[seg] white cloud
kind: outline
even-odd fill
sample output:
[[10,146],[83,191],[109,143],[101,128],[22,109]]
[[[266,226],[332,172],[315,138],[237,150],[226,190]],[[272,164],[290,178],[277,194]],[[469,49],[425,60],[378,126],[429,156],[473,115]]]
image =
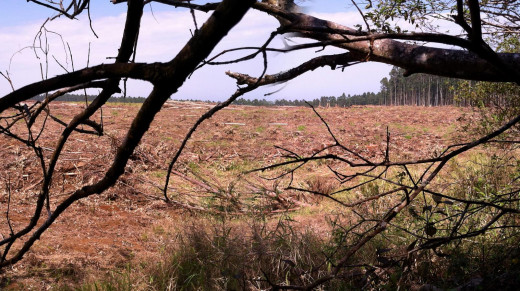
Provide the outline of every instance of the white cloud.
[[312,13],[312,15],[316,17],[321,19],[325,19],[346,26],[352,27],[357,24],[364,24],[363,20],[361,16],[358,11],[346,11],[346,12],[324,13]]
[[[97,18],[93,23],[94,30],[99,36],[98,40],[90,30],[88,19],[84,17],[77,21],[58,19],[48,24],[47,29],[61,33],[64,41],[69,44],[74,58],[74,69],[80,69],[87,65],[88,48],[90,43],[90,65],[113,62],[109,57],[116,56],[125,20],[124,14],[110,17]],[[286,88],[273,98],[318,98],[324,95],[338,95],[342,93],[360,93],[366,91],[376,91],[379,87],[379,79],[386,75],[390,68],[383,65],[372,64],[347,68],[343,74],[340,70],[332,71],[328,68],[319,69],[290,82]],[[167,61],[173,58],[191,36],[189,29],[194,27],[192,17],[188,11],[162,11],[153,13],[144,12],[136,61],[144,62]],[[223,73],[228,70],[237,71],[257,75],[262,71],[262,60],[258,58],[247,63],[221,66],[206,66],[194,73],[191,79],[187,81],[174,98],[215,99],[221,100],[233,93],[236,87],[233,81]],[[214,50],[213,54],[229,48],[248,46],[260,46],[278,25],[277,21],[260,12],[252,11],[244,19]],[[12,54],[26,45],[30,45],[41,23],[33,23],[22,26],[6,28],[0,35],[0,68],[4,73],[9,67],[9,59]],[[26,50],[13,58],[10,73],[17,88],[41,79],[39,64],[32,51]],[[269,72],[274,73],[288,69],[317,55],[314,49],[288,54],[269,54]],[[68,58],[68,49],[64,48],[59,36],[49,34],[50,53],[71,71],[72,63]],[[315,14],[319,17],[333,20],[346,25],[357,23],[360,19],[356,12],[343,12],[341,13]],[[130,96],[146,96],[151,87],[141,82],[131,82],[128,87]],[[49,56],[49,76],[65,73],[63,69]],[[263,98],[263,94],[277,89],[279,87],[269,87],[250,94],[250,98]],[[0,97],[10,91],[6,81],[0,80]],[[209,14],[197,13],[198,25],[202,24]],[[222,58],[223,60],[249,53],[251,51],[242,51]],[[283,43],[278,39],[272,44],[277,47],[283,47]],[[327,49],[322,53],[336,53],[338,49]]]

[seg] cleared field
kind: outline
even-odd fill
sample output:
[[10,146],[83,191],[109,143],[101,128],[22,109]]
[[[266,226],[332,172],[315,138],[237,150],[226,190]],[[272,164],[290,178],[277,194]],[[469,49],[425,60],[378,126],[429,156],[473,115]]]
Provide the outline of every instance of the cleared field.
[[[310,108],[292,107],[262,107],[232,106],[220,112],[201,126],[192,137],[175,168],[168,194],[173,203],[168,204],[161,200],[164,181],[168,164],[184,135],[199,116],[208,109],[208,104],[172,102],[163,108],[128,165],[126,172],[115,186],[101,195],[89,197],[70,207],[38,241],[23,261],[8,270],[5,277],[11,288],[45,289],[63,282],[83,282],[99,276],[115,268],[123,268],[128,264],[157,261],[163,256],[165,245],[174,243],[179,232],[208,213],[229,211],[238,215],[268,200],[264,196],[257,199],[262,202],[239,203],[230,209],[230,201],[248,191],[248,199],[261,188],[284,192],[283,185],[275,185],[258,174],[241,176],[243,172],[284,160],[282,147],[304,156],[326,147],[333,141],[324,124]],[[393,160],[430,157],[458,139],[461,116],[471,115],[470,110],[453,107],[394,107],[357,106],[348,108],[319,108],[318,111],[328,123],[337,139],[368,158],[375,160],[384,158],[387,130],[390,134],[389,154]],[[51,208],[73,191],[102,177],[139,106],[120,104],[107,104],[103,110],[104,135],[100,137],[74,133],[67,144],[57,167],[50,198]],[[0,213],[6,213],[7,201],[11,198],[10,215],[14,229],[18,229],[28,222],[42,179],[37,161],[28,148],[12,139],[0,136],[1,152]],[[300,220],[303,226],[323,230],[325,217],[331,212],[330,203],[293,191],[281,201],[259,209],[274,216],[288,208],[293,211],[293,219]],[[46,157],[50,156],[63,126],[49,119],[40,142]],[[303,185],[312,186],[317,183],[326,184],[331,174],[311,165],[298,177]],[[51,104],[51,113],[66,122],[82,109],[83,104],[69,103]],[[230,190],[239,176],[241,181],[249,182],[238,187],[235,193]],[[8,225],[0,225],[2,233],[8,233]],[[9,182],[11,197],[5,191]],[[226,200],[226,206],[222,208],[222,200]],[[95,120],[101,121],[101,116],[95,116]],[[21,124],[19,131],[23,135],[23,129]],[[214,193],[223,193],[218,198]]]

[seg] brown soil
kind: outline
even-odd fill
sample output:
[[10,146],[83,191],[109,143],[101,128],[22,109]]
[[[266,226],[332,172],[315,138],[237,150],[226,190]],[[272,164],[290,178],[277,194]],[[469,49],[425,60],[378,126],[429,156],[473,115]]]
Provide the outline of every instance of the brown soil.
[[[208,109],[208,104],[170,102],[160,113],[129,163],[127,171],[114,188],[83,200],[70,207],[39,240],[21,262],[7,269],[2,275],[9,288],[43,290],[64,282],[84,282],[100,276],[115,268],[122,268],[126,265],[157,261],[161,256],[165,245],[171,243],[193,213],[178,205],[172,206],[160,200],[162,195],[159,189],[164,182],[165,170],[183,136],[200,115]],[[282,152],[275,145],[306,156],[333,142],[322,121],[309,108],[293,107],[263,107],[231,106],[203,124],[195,133],[178,164],[177,171],[188,175],[190,167],[198,165],[207,180],[202,186],[178,175],[171,185],[172,195],[184,194],[183,203],[195,202],[188,189],[200,186],[223,187],[242,170],[271,163],[281,159]],[[394,159],[426,157],[450,144],[465,110],[453,107],[426,108],[422,107],[390,107],[357,106],[349,108],[319,108],[320,112],[340,141],[368,158],[380,159],[385,149],[387,128],[391,135],[390,156]],[[133,105],[109,104],[103,108],[104,137],[76,133],[71,136],[58,165],[51,193],[51,209],[75,190],[102,177],[139,106]],[[11,193],[10,217],[14,230],[22,228],[30,218],[41,182],[39,163],[31,151],[19,142],[2,136],[0,196],[0,233],[5,236],[9,233],[5,217],[9,196],[6,189],[9,180]],[[47,120],[45,132],[40,139],[46,158],[50,157],[63,127],[56,122]],[[82,109],[82,104],[58,103],[51,106],[51,113],[67,122]],[[311,223],[320,224],[324,219],[318,218]],[[21,124],[17,132],[24,136],[24,132]],[[99,115],[92,119],[100,121]],[[19,242],[13,248],[21,247]]]

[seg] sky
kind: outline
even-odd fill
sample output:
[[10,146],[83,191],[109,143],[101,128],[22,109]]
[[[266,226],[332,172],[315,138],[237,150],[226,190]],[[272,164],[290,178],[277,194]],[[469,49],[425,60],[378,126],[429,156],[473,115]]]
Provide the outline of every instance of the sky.
[[[50,77],[97,64],[114,62],[106,57],[116,56],[124,26],[126,3],[114,5],[108,0],[92,1],[91,13],[93,28],[99,38],[92,33],[86,13],[75,20],[61,18],[46,24],[45,37],[36,38],[46,18],[54,15],[53,11],[23,0],[1,0],[0,5],[0,69],[4,74],[8,72],[16,89],[46,77]],[[332,70],[328,67],[317,69],[284,84],[269,86],[249,93],[245,97],[249,99],[304,99],[309,100],[323,96],[339,96],[344,93],[353,94],[379,91],[380,80],[388,75],[391,66],[374,63],[367,63],[349,67],[344,70]],[[136,62],[170,61],[190,37],[190,29],[195,28],[188,9],[178,9],[162,4],[155,3],[145,8],[136,56]],[[224,74],[229,70],[258,76],[262,70],[262,59],[258,58],[248,62],[222,66],[204,66],[195,72],[172,98],[223,101],[236,90],[236,82]],[[227,49],[246,46],[260,46],[279,25],[275,19],[261,12],[250,11],[244,18],[213,51],[212,55]],[[322,1],[304,1],[306,13],[348,25],[358,24],[362,18],[348,5],[348,1],[332,0]],[[287,54],[273,53],[268,55],[268,74],[285,71],[318,55],[344,52],[332,47],[318,52],[314,49]],[[129,81],[126,92],[130,96],[147,96],[152,87],[144,81]],[[272,47],[282,48],[288,43],[301,43],[305,41],[297,38],[283,39],[279,37],[273,42]],[[0,97],[12,91],[9,83],[0,76]],[[199,25],[210,15],[202,12],[196,14]],[[31,49],[32,45],[49,48],[47,56],[39,49]],[[221,61],[249,53],[245,52],[224,56]],[[265,94],[276,92],[266,98]]]

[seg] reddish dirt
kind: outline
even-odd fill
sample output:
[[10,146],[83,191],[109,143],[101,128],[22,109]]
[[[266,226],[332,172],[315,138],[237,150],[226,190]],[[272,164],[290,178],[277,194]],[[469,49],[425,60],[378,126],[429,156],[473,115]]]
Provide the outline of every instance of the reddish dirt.
[[[161,257],[161,249],[173,240],[190,212],[178,205],[170,206],[160,200],[162,195],[158,188],[162,186],[168,161],[173,155],[183,136],[200,115],[208,109],[208,104],[171,102],[161,111],[127,167],[127,172],[113,188],[100,195],[94,195],[75,204],[67,210],[41,238],[21,262],[10,268],[2,275],[12,289],[27,289],[42,290],[64,282],[83,282],[130,263],[149,262]],[[309,108],[293,107],[261,107],[233,106],[225,109],[206,122],[198,129],[189,143],[176,169],[183,173],[195,163],[208,175],[208,185],[223,185],[243,168],[235,169],[233,165],[249,161],[245,168],[268,164],[281,158],[281,151],[273,146],[280,146],[301,154],[309,154],[333,142],[322,121]],[[464,109],[452,107],[427,108],[421,107],[390,107],[357,106],[348,108],[322,108],[318,110],[341,142],[369,158],[381,158],[386,145],[387,127],[391,135],[390,157],[404,159],[430,156],[452,142]],[[51,193],[51,209],[75,190],[102,177],[139,106],[133,105],[109,104],[102,109],[105,135],[100,137],[75,133],[71,137],[58,164]],[[19,142],[2,136],[0,196],[0,233],[5,236],[9,233],[5,217],[8,198],[7,180],[11,187],[11,202],[10,217],[15,230],[22,228],[29,220],[41,182],[40,168],[33,153]],[[50,156],[63,127],[48,119],[45,131],[39,141],[48,160]],[[67,122],[82,109],[82,104],[58,103],[51,106],[52,114]],[[174,195],[197,185],[186,179],[177,177],[172,186]],[[191,202],[195,199],[185,192],[185,202]],[[25,136],[21,124],[18,133]],[[99,114],[92,119],[101,120]],[[19,242],[13,248],[21,247]]]

